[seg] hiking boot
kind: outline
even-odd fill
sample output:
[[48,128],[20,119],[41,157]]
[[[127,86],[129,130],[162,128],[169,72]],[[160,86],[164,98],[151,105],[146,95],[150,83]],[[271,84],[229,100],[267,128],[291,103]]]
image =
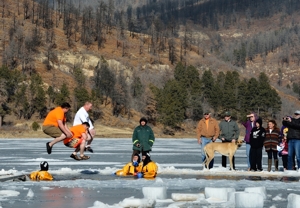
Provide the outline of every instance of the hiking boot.
[[50,154],[51,154],[52,150],[52,147],[50,146],[50,142],[47,142],[46,145],[47,153]]

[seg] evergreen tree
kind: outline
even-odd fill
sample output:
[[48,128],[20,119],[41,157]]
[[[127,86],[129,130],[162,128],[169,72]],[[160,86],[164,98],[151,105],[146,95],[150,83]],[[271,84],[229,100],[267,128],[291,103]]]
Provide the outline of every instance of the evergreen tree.
[[42,86],[38,86],[37,89],[36,95],[34,101],[34,107],[37,111],[39,114],[39,118],[41,119],[45,117],[47,112],[46,101],[46,94]]
[[252,111],[258,112],[259,109],[260,97],[258,94],[258,85],[259,85],[258,81],[254,78],[250,78],[248,82],[248,89],[246,95],[246,100],[248,100],[248,108],[251,112]]
[[223,87],[222,90],[222,107],[226,110],[230,110],[232,111],[236,109],[237,101],[237,88],[238,84],[237,80],[239,80],[239,79],[238,75],[231,73],[233,72],[228,71],[226,74],[225,78],[225,82]]
[[249,104],[249,100],[247,99],[249,96],[249,89],[247,83],[248,81],[245,79],[239,84],[238,89],[238,103],[237,108],[241,115],[242,113],[243,115],[250,111],[248,104]]
[[166,84],[162,90],[158,100],[158,110],[160,114],[160,121],[166,126],[173,128],[181,124],[185,117],[185,113],[187,105],[187,100],[186,91],[178,81],[174,80],[169,80]]
[[59,94],[58,92],[56,97],[55,99],[55,103],[58,105],[60,105],[65,102],[70,102],[70,92],[66,83],[64,82],[61,87],[60,90]]
[[208,70],[204,72],[201,79],[201,91],[205,102],[210,102],[212,97],[213,97],[213,93],[214,79],[211,70]]
[[75,109],[79,108],[79,107],[84,105],[85,102],[90,100],[89,92],[83,87],[82,87],[79,86],[74,89],[74,94],[75,100],[77,104],[77,107],[76,105]]
[[108,97],[112,97],[114,93],[114,89],[116,82],[116,76],[114,72],[110,69],[107,62],[102,58],[102,62],[98,64],[98,68],[99,68],[97,72],[97,77],[95,77],[96,85],[95,87],[98,87],[95,89],[105,96],[105,105],[109,104],[108,103]]
[[209,100],[210,105],[211,105],[216,112],[218,112],[220,108],[222,108],[223,90],[225,79],[225,74],[223,72],[219,72],[216,79],[213,83],[211,92],[211,96]]
[[139,77],[135,76],[133,77],[133,81],[131,85],[131,93],[134,98],[139,98],[144,92],[144,87]]

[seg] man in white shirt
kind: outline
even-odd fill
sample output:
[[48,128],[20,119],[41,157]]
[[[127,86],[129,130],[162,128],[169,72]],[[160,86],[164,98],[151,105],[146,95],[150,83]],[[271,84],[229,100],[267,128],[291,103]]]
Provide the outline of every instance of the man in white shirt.
[[74,119],[73,126],[81,124],[84,122],[88,122],[90,124],[89,131],[90,134],[88,136],[86,149],[91,152],[93,152],[93,151],[90,147],[90,146],[92,142],[93,138],[96,134],[93,124],[90,118],[89,117],[88,110],[89,112],[92,108],[92,103],[87,101],[88,102],[85,102],[84,106],[83,106],[79,109],[75,115]]

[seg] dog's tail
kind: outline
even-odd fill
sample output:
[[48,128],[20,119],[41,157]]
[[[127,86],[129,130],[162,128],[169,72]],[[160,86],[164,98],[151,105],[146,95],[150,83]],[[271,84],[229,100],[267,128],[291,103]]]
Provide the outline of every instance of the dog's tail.
[[203,149],[204,151],[205,156],[206,156],[204,161],[203,162],[204,166],[205,165],[207,160],[208,160],[209,156],[206,151],[206,145]]

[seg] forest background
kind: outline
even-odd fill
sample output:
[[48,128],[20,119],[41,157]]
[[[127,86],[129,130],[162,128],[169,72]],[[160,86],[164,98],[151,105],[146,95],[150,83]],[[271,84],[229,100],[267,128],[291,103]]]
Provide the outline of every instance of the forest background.
[[0,54],[1,67],[0,72],[0,121],[1,137],[37,137],[42,135],[40,127],[49,110],[64,102],[69,102],[72,106],[68,119],[70,126],[75,113],[87,99],[93,103],[93,109],[90,116],[96,124],[97,136],[109,137],[130,136],[141,116],[146,116],[157,137],[195,137],[195,129],[204,112],[209,111],[218,120],[222,119],[224,111],[231,111],[232,117],[240,123],[252,111],[257,112],[264,120],[275,119],[280,127],[282,116],[291,115],[299,108],[300,88],[299,71],[300,53],[299,0],[205,0],[160,0],[120,1],[40,0],[0,0],[0,35],[1,39]]

